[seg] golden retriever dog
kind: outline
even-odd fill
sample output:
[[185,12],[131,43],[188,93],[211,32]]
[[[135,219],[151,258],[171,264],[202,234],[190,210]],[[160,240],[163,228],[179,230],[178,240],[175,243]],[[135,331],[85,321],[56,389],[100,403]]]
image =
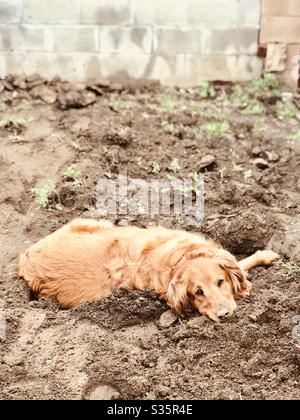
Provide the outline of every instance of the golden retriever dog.
[[216,243],[201,236],[183,231],[165,229],[159,226],[145,229],[134,227],[117,227],[105,220],[99,221],[84,219],[76,219],[30,247],[21,255],[18,268],[18,274],[25,279],[34,293],[44,297],[56,297],[62,308],[70,308],[88,301],[95,301],[112,293],[114,288],[124,287],[141,290],[152,287],[158,294],[160,299],[164,299],[173,310],[184,317],[188,308],[194,309],[216,321],[229,317],[236,307],[235,301],[250,294],[251,284],[246,278],[246,274],[249,269],[261,265],[270,265],[278,256],[275,252],[267,250],[257,252],[253,255],[238,262],[235,257]]

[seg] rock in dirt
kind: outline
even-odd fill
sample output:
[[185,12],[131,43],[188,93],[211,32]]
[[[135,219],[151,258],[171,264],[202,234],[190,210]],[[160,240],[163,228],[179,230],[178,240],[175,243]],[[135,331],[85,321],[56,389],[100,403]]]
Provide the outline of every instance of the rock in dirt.
[[85,107],[95,102],[97,98],[95,93],[90,91],[85,90],[83,91],[70,91],[65,94],[60,94],[58,98],[58,100],[59,104],[62,109],[75,108],[80,108]]
[[269,164],[265,159],[261,158],[258,158],[254,160],[255,165],[260,169],[265,170],[263,169],[268,169],[270,165]]
[[159,320],[159,323],[160,327],[165,328],[167,328],[174,324],[178,319],[177,315],[171,310],[168,310],[162,314]]
[[114,388],[108,385],[102,385],[97,387],[93,390],[89,396],[88,400],[115,400],[120,398],[120,393]]
[[208,155],[203,156],[200,161],[198,167],[199,170],[204,170],[202,169],[211,170],[215,166],[216,162],[216,157],[212,155],[208,154]]
[[262,152],[260,147],[259,146],[255,146],[251,151],[251,154],[254,156],[259,156],[261,152]]
[[300,262],[300,220],[295,220],[287,226],[281,230],[275,232],[269,241],[267,248],[272,250],[287,258]]
[[127,127],[123,127],[119,129],[113,128],[108,129],[104,134],[102,138],[104,141],[110,144],[113,144],[125,147],[132,143],[133,139],[133,135],[131,130]]
[[113,82],[111,83],[110,84],[108,90],[111,92],[121,92],[124,88],[122,84],[121,83]]
[[5,89],[9,91],[13,91],[14,90],[14,86],[10,82],[6,80],[2,80],[2,84],[5,88]]
[[33,98],[37,98],[42,100],[46,103],[51,104],[55,103],[57,99],[57,95],[55,91],[51,88],[47,86],[41,85],[42,86],[37,86],[32,89],[30,93]]
[[25,89],[27,88],[26,79],[24,75],[20,76],[15,77],[14,82],[13,80],[13,84],[16,88],[17,87],[21,89]]
[[3,362],[7,365],[11,367],[19,366],[23,364],[23,359],[21,356],[17,356],[13,354],[6,354],[3,358]]

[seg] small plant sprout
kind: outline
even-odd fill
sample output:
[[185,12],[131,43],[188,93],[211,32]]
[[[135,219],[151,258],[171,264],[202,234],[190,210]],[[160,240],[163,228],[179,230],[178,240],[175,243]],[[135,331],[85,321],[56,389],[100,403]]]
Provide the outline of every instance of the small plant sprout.
[[55,188],[54,184],[50,181],[48,181],[47,185],[44,186],[40,188],[34,188],[31,190],[35,195],[36,199],[35,200],[36,204],[40,206],[41,207],[46,208],[49,203],[49,199],[51,195],[55,192]]
[[177,130],[174,124],[173,123],[169,123],[166,121],[162,121],[161,125],[167,133],[174,135],[177,131]]
[[244,140],[246,139],[246,137],[245,133],[241,132],[242,133],[239,133],[237,137],[239,138],[237,139]]
[[11,116],[13,117],[10,117],[0,120],[0,129],[9,129],[13,131],[19,132],[25,128],[30,120],[21,117],[17,117]]
[[242,165],[238,164],[237,164],[233,162],[233,166],[232,168],[233,172],[234,172],[238,173],[243,172],[244,169]]
[[295,105],[291,102],[289,102],[277,101],[276,106],[277,116],[282,119],[285,118],[293,118],[297,116],[298,110]]
[[283,277],[287,278],[291,278],[295,276],[296,274],[300,273],[300,268],[296,263],[290,262],[286,262],[288,263],[281,263],[281,265],[286,271],[287,272],[283,273]]
[[190,112],[192,116],[196,116],[197,115],[199,111],[198,106],[194,103],[192,103],[190,107]]
[[230,128],[230,126],[228,122],[226,121],[224,122],[218,122],[206,123],[204,124],[200,127],[201,131],[202,131],[213,136],[221,136],[229,132]]
[[222,169],[221,167],[218,171],[220,175],[221,179],[223,179],[226,171],[226,169],[224,166]]
[[241,114],[244,115],[260,115],[264,113],[264,108],[261,104],[257,103],[256,104],[250,105],[245,109],[241,111]]
[[279,91],[279,83],[275,75],[271,73],[266,73],[263,78],[257,79],[253,79],[250,83],[248,88],[250,93],[257,94],[262,93],[266,91],[270,91],[274,94],[278,89]]
[[162,110],[168,112],[172,111],[175,107],[175,102],[172,97],[168,96],[166,96],[163,100],[161,106]]
[[241,85],[236,85],[233,87],[233,91],[231,95],[230,99],[234,105],[238,107],[243,106],[247,106],[250,100],[250,98],[248,94],[245,90]]
[[267,159],[270,161],[274,161],[274,162],[279,160],[279,156],[277,152],[272,150],[270,151],[265,151],[266,155],[267,155]]
[[291,136],[290,139],[290,140],[295,141],[300,141],[300,131],[298,131],[298,132]]
[[158,174],[160,172],[161,168],[160,164],[156,161],[155,161],[153,162],[152,163],[152,171],[154,174]]
[[179,159],[173,159],[170,165],[169,169],[175,174],[180,172],[181,168],[181,166],[178,160]]
[[214,87],[208,82],[202,82],[199,87],[199,93],[201,98],[215,98],[216,96],[216,92]]
[[244,180],[246,181],[251,178],[253,177],[253,171],[251,169],[247,169],[249,170],[244,171]]
[[80,171],[76,169],[74,165],[70,165],[65,171],[63,175],[64,175],[64,177],[71,179],[74,186],[78,186],[82,185],[81,174],[81,172]]
[[80,150],[81,146],[79,142],[77,141],[70,141],[69,145],[70,143],[70,147],[71,146],[76,150]]
[[222,121],[224,117],[223,117],[215,107],[210,107],[201,112],[201,116],[209,120],[217,120]]
[[108,102],[108,108],[117,113],[120,111],[121,105],[120,101],[119,101],[116,99],[110,99]]
[[252,134],[257,137],[262,137],[264,133],[264,128],[259,124],[255,124],[251,130]]

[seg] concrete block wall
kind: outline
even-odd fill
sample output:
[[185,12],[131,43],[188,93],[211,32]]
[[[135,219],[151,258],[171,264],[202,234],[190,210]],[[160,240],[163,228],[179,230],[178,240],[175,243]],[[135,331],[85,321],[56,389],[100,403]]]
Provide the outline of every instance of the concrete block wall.
[[256,56],[260,18],[260,0],[0,0],[0,75],[11,73],[38,73],[49,78],[57,74],[69,80],[82,80],[98,77],[105,77],[116,80],[137,79],[158,79],[164,84],[195,85],[204,80],[246,80],[260,76],[262,69],[262,60]]
[[[265,44],[267,51],[266,69],[268,72],[268,66],[273,65],[272,70],[276,72],[279,78],[287,85],[294,89],[300,88],[300,0],[262,0],[262,12],[260,38],[260,43]],[[268,51],[273,55],[268,61]],[[276,52],[278,52],[278,57],[274,57]],[[276,69],[276,62],[279,67]]]

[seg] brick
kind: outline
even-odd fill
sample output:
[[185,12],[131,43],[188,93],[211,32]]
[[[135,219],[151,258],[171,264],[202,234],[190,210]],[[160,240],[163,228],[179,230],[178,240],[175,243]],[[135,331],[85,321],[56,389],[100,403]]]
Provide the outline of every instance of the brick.
[[243,27],[248,27],[259,28],[260,24],[261,12],[261,0],[239,0],[238,9],[238,26]]
[[132,0],[133,16],[134,22],[140,25],[145,25],[149,24],[154,25],[159,25],[163,26],[184,24],[186,20],[185,12],[186,8],[186,0],[169,0],[165,1],[157,0]]
[[12,25],[0,25],[0,49],[8,51],[10,50],[25,51],[40,51],[44,50],[45,46],[44,39],[44,31],[43,27],[34,25],[24,25],[20,26]]
[[142,53],[150,53],[152,48],[152,28],[148,27],[120,27],[112,26],[106,27],[104,26],[100,28],[100,37],[101,53],[110,53],[114,54],[119,53],[129,54]]
[[186,9],[186,14],[187,24],[197,26],[202,25],[209,28],[220,28],[224,27],[229,28],[237,24],[238,18],[238,1],[234,0],[184,0],[185,5]]
[[255,77],[260,77],[262,70],[262,62],[258,57],[244,56],[206,55],[208,56],[186,56],[185,61],[185,81],[194,81],[194,86],[204,80],[238,81],[245,81],[250,80]]
[[246,29],[241,28],[237,29],[215,29],[211,31],[207,31],[206,33],[204,45],[204,54],[223,54],[227,55],[236,54],[256,54],[257,50],[258,38],[258,29],[251,29],[253,28]]
[[88,26],[77,25],[75,26],[56,26],[51,28],[52,32],[53,42],[53,50],[59,52],[95,52],[99,51],[98,28],[93,26],[88,27]]
[[79,0],[43,0],[42,5],[40,0],[24,0],[24,22],[47,23],[77,23],[79,20]]
[[162,28],[158,29],[154,32],[153,43],[153,48],[154,52],[158,54],[169,55],[174,55],[182,53],[191,54],[199,54],[203,53],[203,46],[204,36],[203,31],[192,28],[188,29],[174,28]]
[[88,23],[110,25],[124,23],[122,24],[131,23],[131,13],[130,9],[129,0],[80,0],[80,23]]
[[16,23],[20,21],[21,15],[21,5],[22,5],[20,0],[0,0],[0,23]]
[[299,0],[262,0],[262,15],[265,16],[300,16],[300,4]]
[[273,42],[292,43],[296,43],[300,41],[300,17],[263,17],[262,19],[260,37],[260,42],[263,43]]
[[297,63],[300,59],[300,44],[291,44],[287,46],[287,60],[286,65],[287,69],[292,69]]

